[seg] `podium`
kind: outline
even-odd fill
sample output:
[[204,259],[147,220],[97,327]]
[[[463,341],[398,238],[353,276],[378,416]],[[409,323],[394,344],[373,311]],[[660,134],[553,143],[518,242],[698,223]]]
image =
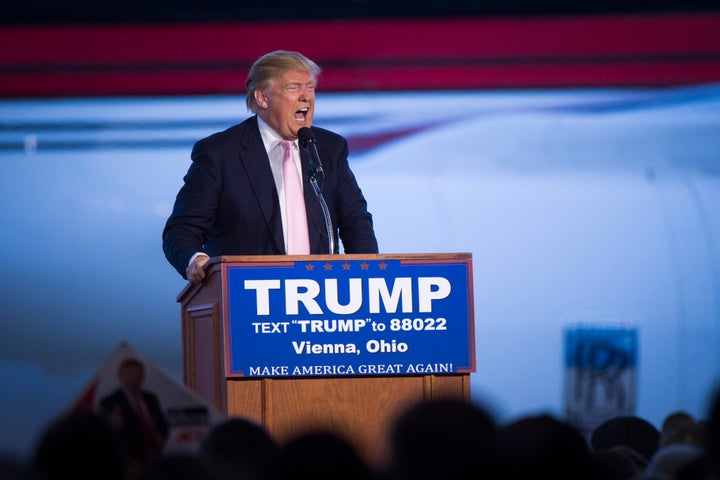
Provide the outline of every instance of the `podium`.
[[[241,416],[261,423],[280,444],[308,430],[326,429],[339,433],[349,440],[370,464],[381,467],[389,460],[389,433],[395,418],[416,402],[448,397],[470,401],[470,372],[474,370],[474,345],[471,261],[470,253],[364,255],[226,256],[211,258],[206,268],[206,279],[201,285],[188,284],[176,298],[181,305],[184,384],[229,417]],[[352,316],[325,311],[321,314],[298,311],[293,320],[274,321],[260,301],[280,294],[282,279],[296,271],[316,275],[317,280],[293,280],[295,297],[309,306],[334,305],[335,311],[350,311],[348,295],[336,292],[334,301],[308,298],[307,286],[339,291],[348,283],[359,296],[374,288],[371,302],[392,311],[392,320],[380,321],[379,312]],[[449,330],[459,336],[445,341],[462,344],[445,346],[448,350],[464,352],[467,359],[425,359],[423,350],[444,342],[435,340]],[[353,339],[319,344],[307,340],[319,330],[337,329],[338,325]],[[460,311],[435,319],[427,309],[430,302],[447,302],[450,288],[459,300],[452,300],[451,309]],[[442,275],[420,273],[415,283],[414,268],[436,267],[461,267],[455,280],[445,281]],[[261,367],[245,366],[242,357],[249,353],[267,359],[256,361]],[[426,309],[423,315],[398,312],[412,303]],[[342,350],[343,355],[326,355],[320,350],[325,347]],[[378,339],[380,327],[392,332],[392,338]],[[257,305],[242,302],[240,293],[258,301]],[[343,359],[326,361],[322,369],[314,365],[326,357]],[[289,339],[290,332],[305,332],[305,337]],[[286,368],[263,365],[263,361],[275,364],[284,363]],[[418,357],[412,361],[398,361],[412,355]],[[243,285],[252,290],[235,293]],[[285,301],[277,310],[289,304],[287,290]],[[249,280],[254,275],[262,275],[262,280]],[[312,365],[291,365],[308,360]],[[367,333],[369,339],[353,340]],[[266,339],[279,344],[263,345]],[[284,359],[275,362],[276,353]],[[384,275],[397,276],[386,281]],[[392,360],[377,360],[384,355]],[[336,275],[328,280],[324,275]]]

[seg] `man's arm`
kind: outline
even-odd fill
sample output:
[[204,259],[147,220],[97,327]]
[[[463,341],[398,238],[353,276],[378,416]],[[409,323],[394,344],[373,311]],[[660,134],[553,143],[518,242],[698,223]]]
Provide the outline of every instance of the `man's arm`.
[[378,253],[378,245],[374,230],[372,216],[368,210],[367,202],[349,165],[348,158],[348,147],[347,142],[343,137],[335,169],[336,190],[335,195],[335,205],[336,223],[345,253],[359,253],[363,254]]
[[166,223],[162,236],[164,253],[167,259],[183,278],[196,282],[205,277],[203,267],[208,260],[195,257],[199,253],[204,253],[203,244],[207,241],[215,220],[214,216],[217,209],[219,181],[216,163],[207,155],[202,140],[194,146],[191,157],[193,162],[184,178],[184,183],[177,195],[173,211]]

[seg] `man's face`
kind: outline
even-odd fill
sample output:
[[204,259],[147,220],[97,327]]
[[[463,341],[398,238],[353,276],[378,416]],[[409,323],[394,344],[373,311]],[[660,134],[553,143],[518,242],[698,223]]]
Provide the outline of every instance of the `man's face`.
[[303,127],[311,127],[314,109],[315,91],[315,80],[309,73],[301,71],[289,71],[278,78],[271,80],[265,89],[255,91],[255,96],[258,106],[258,116],[285,139],[290,140],[296,139],[298,130]]
[[144,368],[142,365],[134,363],[127,363],[121,366],[119,373],[119,378],[124,387],[131,390],[139,390],[144,382]]

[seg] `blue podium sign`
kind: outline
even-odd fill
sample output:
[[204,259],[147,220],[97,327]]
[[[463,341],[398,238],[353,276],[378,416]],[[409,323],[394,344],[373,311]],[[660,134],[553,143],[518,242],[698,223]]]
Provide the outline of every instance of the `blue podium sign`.
[[337,260],[223,263],[223,290],[225,301],[226,377],[287,377],[455,374],[475,372],[472,267],[471,259],[353,259],[340,256]]

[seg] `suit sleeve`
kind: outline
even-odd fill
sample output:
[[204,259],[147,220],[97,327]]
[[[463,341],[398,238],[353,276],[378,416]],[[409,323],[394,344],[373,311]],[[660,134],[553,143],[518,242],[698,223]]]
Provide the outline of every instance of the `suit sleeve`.
[[367,202],[350,167],[348,160],[348,145],[346,140],[341,137],[339,148],[335,153],[334,179],[336,186],[334,194],[334,209],[336,226],[345,253],[354,253],[365,254],[378,253],[378,243],[375,235],[372,216],[368,210]]
[[158,431],[163,437],[167,437],[169,430],[169,424],[161,406],[158,396],[150,392],[143,392],[143,397],[153,420]]
[[186,278],[185,271],[190,259],[195,253],[204,251],[203,244],[208,240],[214,221],[220,195],[221,182],[220,175],[220,167],[207,150],[205,141],[201,140],[194,145],[191,156],[192,163],[184,177],[184,182],[177,195],[173,210],[165,225],[162,237],[164,254],[173,267],[179,272],[182,277]]

